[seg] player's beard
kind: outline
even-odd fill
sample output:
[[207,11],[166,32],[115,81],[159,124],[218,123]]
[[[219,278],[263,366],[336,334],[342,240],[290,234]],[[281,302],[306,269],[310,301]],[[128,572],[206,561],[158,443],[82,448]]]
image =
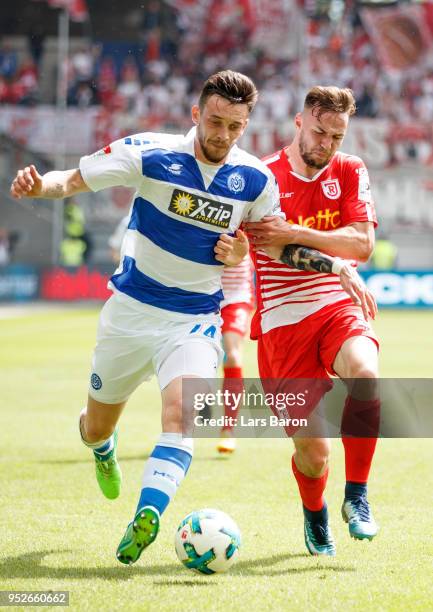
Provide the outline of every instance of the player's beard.
[[332,156],[332,153],[330,153],[325,156],[320,160],[317,159],[312,152],[307,150],[304,140],[301,133],[299,143],[299,150],[301,157],[306,165],[311,168],[319,169],[323,169],[329,162]]
[[199,125],[197,129],[197,134],[200,146],[204,156],[210,162],[216,164],[221,163],[226,157],[229,151],[229,147],[225,147],[217,148],[214,152],[206,143],[204,138]]

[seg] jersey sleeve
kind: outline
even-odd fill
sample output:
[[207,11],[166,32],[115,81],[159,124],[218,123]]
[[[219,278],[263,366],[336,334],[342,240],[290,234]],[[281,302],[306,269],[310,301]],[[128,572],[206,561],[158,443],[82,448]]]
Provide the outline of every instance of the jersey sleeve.
[[344,179],[344,195],[341,216],[342,224],[347,225],[357,222],[372,222],[376,228],[377,220],[374,203],[372,197],[368,172],[367,168],[361,159],[356,157],[351,157],[346,163]]
[[279,189],[275,177],[269,175],[266,185],[260,194],[251,205],[245,218],[244,221],[257,222],[261,220],[265,216],[279,216],[285,219],[285,215],[280,208],[280,204]]
[[129,143],[133,143],[135,137],[130,137],[118,140],[93,154],[85,156],[80,159],[79,168],[84,181],[89,188],[94,192],[107,188],[118,186],[137,188],[143,179],[141,167],[141,148]]

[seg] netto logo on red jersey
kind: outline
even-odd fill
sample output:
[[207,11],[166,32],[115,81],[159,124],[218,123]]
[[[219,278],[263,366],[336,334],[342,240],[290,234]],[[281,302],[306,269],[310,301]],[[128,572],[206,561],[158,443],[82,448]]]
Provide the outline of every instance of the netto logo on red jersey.
[[298,215],[297,218],[293,218],[286,220],[290,223],[320,230],[324,230],[335,229],[341,225],[341,218],[339,210],[332,210],[329,208],[324,209],[319,209],[315,215],[305,217],[302,215]]

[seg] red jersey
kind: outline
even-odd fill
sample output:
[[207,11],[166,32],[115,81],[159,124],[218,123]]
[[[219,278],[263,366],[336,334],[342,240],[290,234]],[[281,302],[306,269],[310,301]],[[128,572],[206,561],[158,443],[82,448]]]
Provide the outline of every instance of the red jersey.
[[[368,172],[362,160],[358,157],[337,152],[326,167],[321,170],[312,178],[306,178],[293,171],[285,151],[281,150],[263,160],[275,176],[279,186],[281,210],[285,213],[287,222],[323,231],[328,231],[357,222],[372,222],[377,225],[374,207],[371,196]],[[256,269],[257,309],[252,322],[251,337],[255,338],[277,327],[296,323],[326,306],[341,300],[347,300],[347,295],[342,289],[337,275],[298,270],[271,259],[262,251],[258,251],[252,255]]]

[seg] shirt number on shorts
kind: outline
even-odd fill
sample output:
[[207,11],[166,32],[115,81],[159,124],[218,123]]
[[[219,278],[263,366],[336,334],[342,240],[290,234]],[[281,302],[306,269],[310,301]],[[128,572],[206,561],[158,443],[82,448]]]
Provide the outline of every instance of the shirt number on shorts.
[[191,335],[202,335],[210,338],[214,338],[216,334],[217,330],[216,326],[215,325],[203,324],[195,324],[189,333]]

